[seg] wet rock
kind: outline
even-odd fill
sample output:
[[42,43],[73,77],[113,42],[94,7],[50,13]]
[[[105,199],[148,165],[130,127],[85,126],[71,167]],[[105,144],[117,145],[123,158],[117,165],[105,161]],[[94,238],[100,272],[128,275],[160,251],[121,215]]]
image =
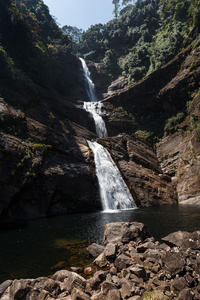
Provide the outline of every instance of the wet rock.
[[83,273],[86,275],[91,275],[92,274],[94,270],[90,267],[86,267],[85,269],[84,267]]

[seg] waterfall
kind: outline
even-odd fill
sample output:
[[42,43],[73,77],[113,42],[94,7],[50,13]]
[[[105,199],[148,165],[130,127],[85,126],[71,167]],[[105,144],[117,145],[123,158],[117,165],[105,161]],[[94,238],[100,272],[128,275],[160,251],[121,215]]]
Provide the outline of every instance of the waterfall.
[[101,102],[97,100],[95,93],[95,86],[91,78],[90,72],[84,60],[85,59],[79,58],[81,62],[83,70],[85,82],[86,84],[86,89],[90,102],[84,102],[84,106],[85,110],[92,114],[95,124],[96,132],[99,138],[100,137],[106,137],[108,136],[107,131],[104,120],[103,121],[102,114],[103,116],[102,109],[102,104]]
[[[119,209],[126,209],[137,208],[128,188],[123,179],[116,165],[113,161],[108,151],[101,145],[95,142],[88,141],[88,144],[94,154],[94,158],[96,170],[96,174],[98,179],[101,200],[103,211],[111,211]],[[84,60],[80,58],[82,65],[86,85],[86,89],[90,102],[84,102],[84,109],[91,113],[95,122],[96,132],[99,137],[106,137],[108,136],[105,124],[102,117],[103,114],[102,109],[102,102],[98,101],[95,95],[95,87],[92,81],[89,70]]]
[[86,84],[86,90],[89,98],[91,102],[96,102],[98,101],[95,94],[95,86],[91,78],[91,75],[89,70],[84,59],[83,58],[79,58],[81,62],[83,70],[85,82]]
[[102,103],[100,102],[84,102],[84,108],[89,112],[92,114],[95,124],[96,132],[99,138],[100,137],[106,137],[108,136],[106,127],[102,117],[101,118],[102,112]]
[[136,208],[136,205],[129,190],[122,177],[121,174],[116,165],[113,161],[108,151],[101,145],[96,142],[87,141],[89,146],[94,154],[94,158],[96,170],[96,174],[98,179],[101,200],[103,211],[110,211],[118,209],[125,209]]

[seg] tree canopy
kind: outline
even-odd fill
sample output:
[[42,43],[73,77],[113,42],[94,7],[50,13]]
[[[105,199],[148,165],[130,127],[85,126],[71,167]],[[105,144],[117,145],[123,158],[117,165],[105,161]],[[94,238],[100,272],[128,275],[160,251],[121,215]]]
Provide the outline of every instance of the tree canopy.
[[85,32],[83,32],[81,41],[78,46],[78,53],[85,57],[85,59],[92,60],[99,62],[104,61],[109,67],[110,75],[114,78],[120,73],[129,79],[129,82],[135,82],[154,71],[166,63],[175,56],[187,42],[193,29],[196,28],[197,34],[199,33],[200,13],[200,0],[139,0],[135,1],[127,0],[111,0],[115,7],[114,12],[116,17],[105,25],[99,24],[92,26]]

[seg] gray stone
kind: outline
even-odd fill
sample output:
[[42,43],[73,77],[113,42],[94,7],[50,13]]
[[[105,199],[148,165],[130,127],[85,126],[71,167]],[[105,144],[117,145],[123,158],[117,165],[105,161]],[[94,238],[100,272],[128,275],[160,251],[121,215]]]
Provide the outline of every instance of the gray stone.
[[95,243],[91,244],[90,247],[89,245],[87,249],[91,256],[95,258],[96,258],[104,251],[104,247]]
[[168,235],[167,236],[162,238],[162,241],[171,247],[178,247],[182,246],[183,242],[183,240],[187,239],[189,237],[190,233],[185,231],[178,231],[173,233],[172,233]]
[[116,252],[116,245],[112,243],[108,243],[105,248],[104,252],[106,257],[109,259],[115,258]]
[[105,297],[106,296],[101,293],[103,292],[99,292],[99,293],[92,295],[93,296],[89,299],[94,300],[107,300],[107,298]]
[[93,263],[96,265],[97,265],[102,268],[103,267],[105,267],[109,265],[109,263],[106,257],[104,252],[102,253],[95,259]]
[[103,295],[107,295],[109,291],[113,289],[117,289],[116,285],[113,283],[109,281],[104,281],[101,285],[101,291]]
[[109,291],[106,297],[106,300],[120,300],[121,298],[120,291],[116,289],[113,289],[109,290]]
[[1,297],[5,290],[11,285],[13,281],[12,280],[8,280],[4,282],[0,285],[0,297]]
[[88,295],[82,291],[79,290],[75,288],[73,288],[71,295],[72,299],[75,300],[90,300],[90,299],[89,295]]
[[143,266],[137,265],[133,266],[130,267],[130,271],[133,275],[134,274],[138,277],[144,279],[146,278],[146,272]]
[[182,255],[178,252],[179,253],[173,252],[166,252],[165,256],[162,259],[163,263],[165,267],[171,274],[173,276],[177,274],[178,274],[184,270],[185,265],[185,261]]
[[128,262],[130,258],[127,256],[123,254],[120,254],[115,260],[114,264],[117,269],[120,270],[125,269],[127,266],[127,262]]
[[120,242],[124,243],[128,243],[133,240],[135,240],[139,237],[143,240],[144,240],[149,237],[148,231],[147,230],[144,224],[136,222],[129,223],[127,222],[113,222],[115,223],[110,223],[106,224],[104,234],[104,245],[106,245],[109,243],[116,243]]
[[104,281],[106,280],[106,276],[105,272],[101,271],[97,271],[94,275],[90,280],[90,285],[93,290],[97,290],[98,289],[100,284]]
[[181,300],[193,300],[193,295],[192,291],[188,288],[186,288],[180,292],[178,298],[176,299]]
[[188,284],[184,277],[179,277],[181,278],[176,278],[174,279],[172,284],[174,289],[180,291],[181,291],[185,288],[188,287]]
[[125,279],[123,279],[121,289],[121,293],[122,299],[125,299],[131,296],[131,286],[129,281]]

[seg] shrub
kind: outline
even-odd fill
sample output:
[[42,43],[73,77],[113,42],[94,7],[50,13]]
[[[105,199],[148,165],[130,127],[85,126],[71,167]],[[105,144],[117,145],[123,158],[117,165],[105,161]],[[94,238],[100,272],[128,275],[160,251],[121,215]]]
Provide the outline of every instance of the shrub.
[[179,124],[184,120],[185,116],[183,112],[179,112],[177,115],[173,116],[167,120],[165,125],[164,130],[165,134],[169,134],[175,131],[176,129],[175,127]]

